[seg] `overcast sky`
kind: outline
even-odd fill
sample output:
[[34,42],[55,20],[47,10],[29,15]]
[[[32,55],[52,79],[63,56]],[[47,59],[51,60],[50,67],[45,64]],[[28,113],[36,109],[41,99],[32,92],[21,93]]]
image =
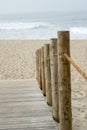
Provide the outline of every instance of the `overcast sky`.
[[37,12],[41,11],[39,12],[44,11],[42,12],[47,11],[87,11],[87,0],[0,0],[0,13],[20,13],[33,12]]

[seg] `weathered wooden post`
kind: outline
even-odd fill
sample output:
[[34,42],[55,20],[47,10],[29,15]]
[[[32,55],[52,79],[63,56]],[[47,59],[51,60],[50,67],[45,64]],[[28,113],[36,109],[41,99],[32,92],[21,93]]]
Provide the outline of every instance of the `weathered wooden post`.
[[45,64],[45,74],[46,88],[46,98],[47,104],[51,106],[52,104],[52,96],[51,83],[51,78],[50,65],[50,45],[49,44],[45,44],[44,46],[44,50]]
[[35,53],[36,59],[36,78],[38,81],[38,51],[37,49]]
[[42,91],[44,96],[46,96],[46,92],[45,83],[45,76],[44,63],[44,47],[42,47],[41,50],[41,65],[42,77],[41,75],[42,79]]
[[39,50],[39,79],[40,89],[42,89],[42,78],[40,77],[42,76],[41,72],[42,74],[41,69],[41,47]]
[[53,39],[51,39],[50,52],[50,58],[51,72],[51,80],[52,94],[52,115],[54,119],[58,122],[59,122],[59,99],[58,84],[58,61],[57,52],[58,54],[57,49],[57,39],[55,38]]
[[58,51],[59,55],[58,60],[58,80],[59,96],[59,108],[60,118],[59,116],[60,120],[60,130],[72,130],[72,119],[71,104],[71,81],[70,68],[70,64],[64,56],[63,54],[65,53],[69,55],[67,56],[70,56],[70,43],[69,32],[67,31],[61,31],[59,32],[58,33]]
[[40,88],[40,52],[39,54],[40,49],[38,49],[38,82]]
[[37,60],[37,80],[39,84],[39,48],[37,51],[37,58],[36,56]]
[[37,49],[35,53],[36,59],[36,80],[37,78]]

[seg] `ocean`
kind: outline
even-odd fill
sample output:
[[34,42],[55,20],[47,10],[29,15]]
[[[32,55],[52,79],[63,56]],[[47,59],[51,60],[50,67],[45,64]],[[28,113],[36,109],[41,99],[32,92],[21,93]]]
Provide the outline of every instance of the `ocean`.
[[42,13],[41,12],[37,13],[33,13],[17,14],[8,15],[4,14],[0,15],[0,39],[3,40],[11,40],[16,39],[14,40],[33,39],[48,39],[57,37],[57,31],[62,31],[69,30],[70,32],[70,38],[73,39],[87,39],[87,12],[46,12]]

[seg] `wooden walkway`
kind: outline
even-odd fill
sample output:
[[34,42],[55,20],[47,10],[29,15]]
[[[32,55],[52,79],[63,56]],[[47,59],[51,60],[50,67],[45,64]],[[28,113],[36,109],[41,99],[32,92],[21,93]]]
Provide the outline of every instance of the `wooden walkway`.
[[38,87],[37,81],[33,79],[32,80],[8,81],[0,81],[0,130],[58,130],[58,129],[55,123],[52,118],[52,115],[49,108],[46,103],[44,98],[41,92]]

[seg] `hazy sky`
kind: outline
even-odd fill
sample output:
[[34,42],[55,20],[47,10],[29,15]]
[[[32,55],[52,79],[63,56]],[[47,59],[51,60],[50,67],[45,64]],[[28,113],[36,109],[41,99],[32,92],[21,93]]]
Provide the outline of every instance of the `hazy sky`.
[[0,0],[0,13],[19,13],[32,12],[51,11],[86,11],[87,9],[87,0]]

